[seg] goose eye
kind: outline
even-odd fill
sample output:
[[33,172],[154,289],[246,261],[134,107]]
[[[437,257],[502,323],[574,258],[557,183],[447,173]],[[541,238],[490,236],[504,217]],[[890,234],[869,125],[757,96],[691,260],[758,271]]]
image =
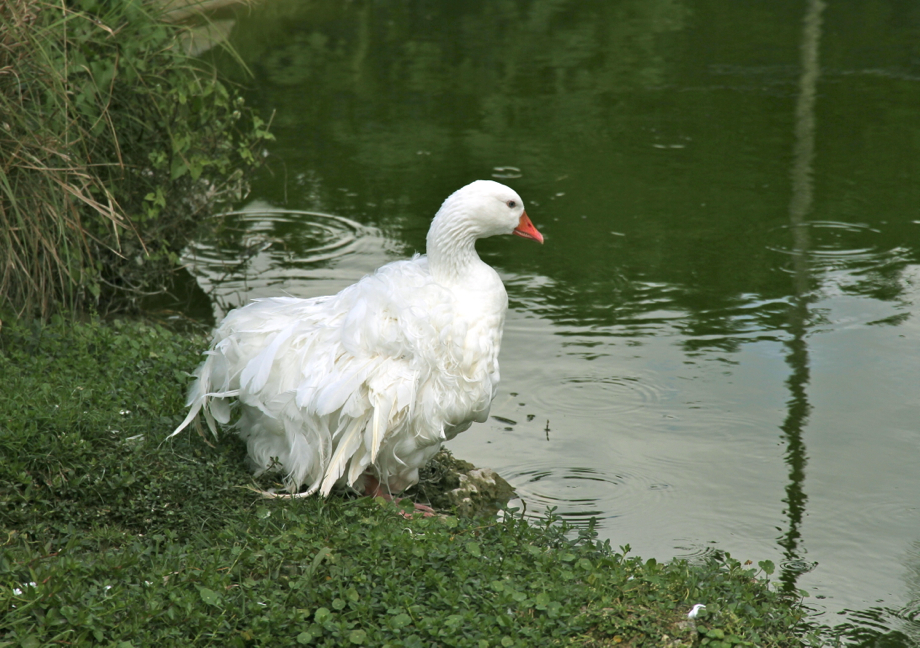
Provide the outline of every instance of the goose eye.
[[517,205],[516,201],[512,200],[510,200],[506,203],[509,208],[515,208]]

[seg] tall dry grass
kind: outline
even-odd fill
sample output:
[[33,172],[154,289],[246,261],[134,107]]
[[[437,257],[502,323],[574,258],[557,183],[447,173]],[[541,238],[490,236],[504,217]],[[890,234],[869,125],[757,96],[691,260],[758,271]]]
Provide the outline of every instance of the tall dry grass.
[[[51,21],[42,16],[50,7],[33,0],[11,0],[0,7],[0,202],[0,299],[19,313],[36,312],[45,316],[58,305],[73,309],[85,297],[81,292],[93,289],[96,278],[93,237],[83,223],[89,212],[107,224],[113,235],[114,247],[109,241],[94,241],[118,254],[118,242],[126,236],[137,237],[95,169],[87,147],[88,136],[73,106],[73,89],[67,66],[67,13]],[[111,127],[106,110],[100,116]]]
[[61,310],[124,308],[143,294],[159,289],[176,263],[178,250],[217,197],[238,196],[244,190],[243,171],[255,163],[254,149],[269,136],[258,119],[207,69],[175,46],[182,29],[161,22],[140,2],[97,3],[93,0],[54,3],[46,0],[7,0],[0,4],[0,307],[22,315],[47,316]]

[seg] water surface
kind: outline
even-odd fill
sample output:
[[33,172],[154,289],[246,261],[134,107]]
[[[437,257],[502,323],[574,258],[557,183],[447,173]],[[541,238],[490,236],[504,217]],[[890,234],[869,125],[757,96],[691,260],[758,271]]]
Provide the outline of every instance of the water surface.
[[551,506],[575,524],[598,517],[601,535],[646,557],[700,556],[719,549],[739,558],[776,561],[782,585],[805,589],[826,623],[840,626],[851,645],[920,645],[920,391],[920,4],[895,0],[791,1],[626,0],[617,2],[546,0],[449,3],[276,0],[236,14],[231,40],[251,71],[247,99],[273,118],[274,143],[249,200],[225,219],[221,236],[192,245],[187,256],[218,317],[252,297],[283,294],[311,296],[335,292],[381,264],[422,250],[429,220],[448,193],[477,178],[495,178],[516,188],[546,240],[544,247],[516,239],[482,241],[479,252],[505,279],[511,302],[502,351],[502,384],[489,423],[475,426],[449,445],[462,458],[495,468],[513,484],[533,515]]

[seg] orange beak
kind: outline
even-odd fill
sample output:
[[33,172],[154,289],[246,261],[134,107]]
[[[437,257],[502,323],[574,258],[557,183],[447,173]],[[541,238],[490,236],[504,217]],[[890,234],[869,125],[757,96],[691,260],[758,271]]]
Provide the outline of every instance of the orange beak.
[[520,218],[518,227],[513,230],[512,234],[525,238],[534,240],[542,244],[544,241],[542,234],[537,230],[525,212],[523,212],[521,218]]

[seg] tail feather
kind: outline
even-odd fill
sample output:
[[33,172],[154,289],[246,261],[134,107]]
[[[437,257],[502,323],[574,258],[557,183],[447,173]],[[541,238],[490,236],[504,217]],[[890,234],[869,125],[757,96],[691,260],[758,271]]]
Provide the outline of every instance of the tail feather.
[[205,405],[203,412],[206,422],[210,431],[215,438],[218,436],[217,428],[214,417],[211,412],[209,408]]
[[266,384],[270,375],[277,354],[280,348],[291,336],[295,331],[295,325],[293,324],[276,334],[273,340],[257,355],[247,362],[240,376],[240,387],[251,393],[258,393]]
[[168,439],[177,435],[193,421],[201,410],[206,399],[201,399],[193,403],[189,412],[185,419],[182,422],[167,438]]
[[218,434],[217,426],[215,420],[223,424],[229,421],[229,405],[225,399],[239,396],[239,390],[232,390],[226,389],[220,392],[210,392],[213,364],[215,356],[209,352],[208,357],[195,373],[196,379],[189,389],[189,393],[186,404],[190,408],[188,414],[182,422],[166,439],[172,438],[189,426],[199,413],[203,413],[205,419],[211,432],[216,438]]
[[358,450],[352,458],[350,464],[348,475],[346,481],[349,486],[353,486],[358,479],[365,471],[370,463],[368,454],[365,448],[359,445]]
[[363,417],[354,419],[350,423],[347,430],[342,436],[326,468],[320,491],[323,497],[328,495],[337,481],[345,471],[348,461],[360,446],[362,439],[361,432],[368,422]]
[[374,400],[376,400],[372,417],[372,427],[369,448],[371,456],[371,463],[376,462],[383,438],[385,436],[390,417],[392,413],[392,402],[381,396]]

